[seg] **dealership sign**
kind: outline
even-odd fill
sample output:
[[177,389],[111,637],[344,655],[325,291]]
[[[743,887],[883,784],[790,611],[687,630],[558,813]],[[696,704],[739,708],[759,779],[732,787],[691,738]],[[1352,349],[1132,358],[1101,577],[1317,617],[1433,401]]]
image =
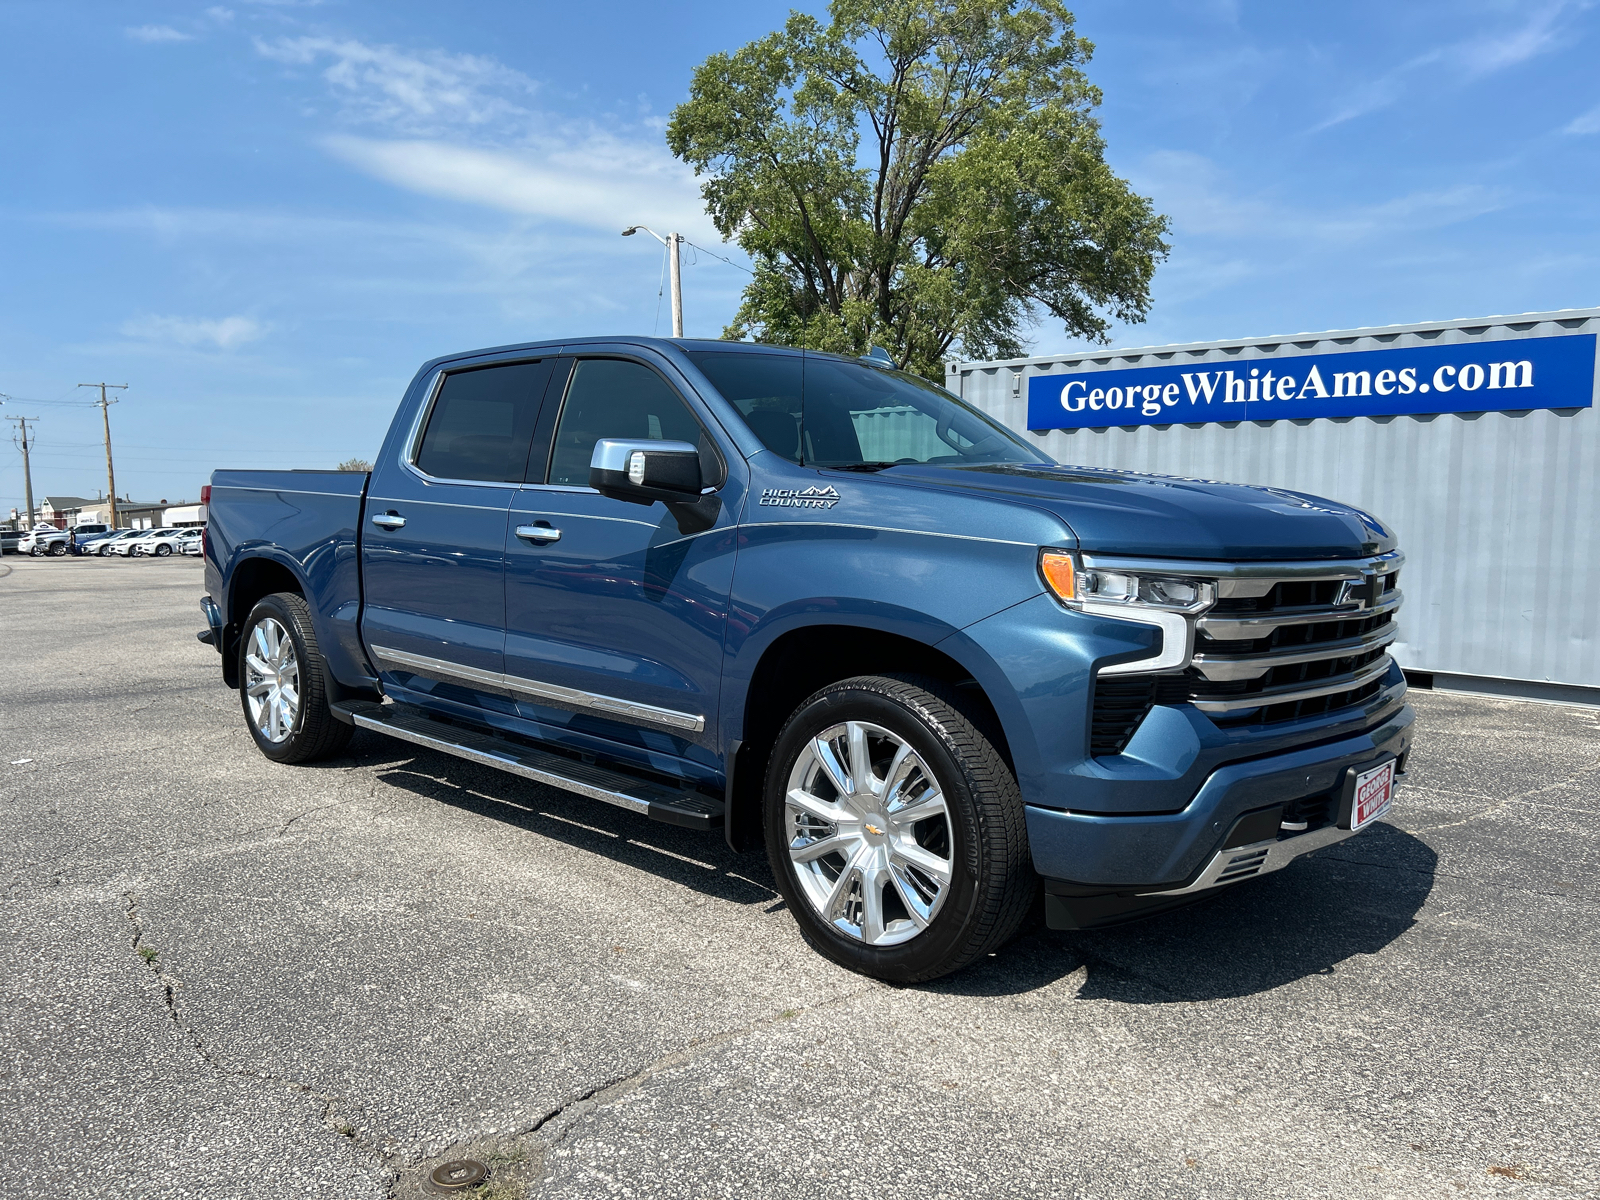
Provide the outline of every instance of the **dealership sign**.
[[1586,334],[1244,359],[1183,359],[1181,351],[1162,365],[1043,374],[1028,379],[1028,428],[1035,431],[1089,427],[1593,407],[1597,335]]

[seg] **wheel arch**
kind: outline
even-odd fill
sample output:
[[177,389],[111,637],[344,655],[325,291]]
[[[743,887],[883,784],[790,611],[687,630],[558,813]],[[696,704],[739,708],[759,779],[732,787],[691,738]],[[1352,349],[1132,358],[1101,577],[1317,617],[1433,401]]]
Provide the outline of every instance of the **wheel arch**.
[[222,649],[224,680],[229,688],[238,688],[238,643],[244,623],[252,609],[263,597],[280,592],[290,592],[306,596],[306,588],[298,573],[286,562],[266,554],[251,554],[236,560],[229,571],[224,617],[224,643]]
[[729,697],[724,743],[729,749],[727,765],[726,835],[729,846],[740,852],[761,846],[760,801],[768,754],[784,721],[805,699],[830,683],[860,675],[913,674],[931,678],[954,689],[969,717],[982,727],[1012,771],[1017,770],[1007,724],[991,693],[1004,676],[976,645],[945,630],[939,641],[926,641],[871,621],[842,622],[834,620],[795,624],[770,637],[752,659],[741,695]]

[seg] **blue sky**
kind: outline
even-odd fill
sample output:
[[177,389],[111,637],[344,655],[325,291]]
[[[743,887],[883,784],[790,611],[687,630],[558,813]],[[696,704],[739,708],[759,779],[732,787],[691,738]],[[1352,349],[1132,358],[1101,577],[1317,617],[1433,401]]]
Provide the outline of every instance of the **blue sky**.
[[[192,498],[213,466],[316,467],[374,453],[400,392],[420,361],[442,352],[547,336],[668,330],[658,243],[617,235],[629,223],[676,229],[721,254],[690,175],[665,152],[661,130],[703,56],[759,37],[785,19],[787,4],[483,3],[3,0],[0,12],[0,391],[13,397],[0,414],[39,416],[34,492],[92,495],[105,485],[98,416],[78,382],[129,383],[112,415],[119,488],[141,499]],[[1144,344],[1599,305],[1600,15],[1591,3],[1475,0],[1313,3],[1095,0],[1074,7],[1094,55],[1111,163],[1173,219],[1173,256],[1157,273],[1150,321],[1113,331],[1114,345]],[[716,336],[736,307],[743,272],[691,250],[684,265],[687,333]],[[0,449],[0,507],[21,506],[20,454]],[[1067,348],[1065,335],[1046,321],[1034,333],[1039,353]]]

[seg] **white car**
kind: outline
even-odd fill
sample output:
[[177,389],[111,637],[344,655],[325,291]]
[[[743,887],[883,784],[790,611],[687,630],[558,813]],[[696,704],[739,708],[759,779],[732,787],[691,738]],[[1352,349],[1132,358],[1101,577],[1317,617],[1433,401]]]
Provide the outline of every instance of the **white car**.
[[185,544],[198,541],[200,530],[196,528],[173,528],[158,531],[152,536],[142,540],[131,552],[140,556],[167,557],[182,550]]
[[118,542],[112,546],[112,553],[126,557],[136,556],[140,553],[144,543],[158,534],[167,531],[159,529],[148,529],[136,532],[134,536],[128,539]]
[[182,542],[179,547],[181,554],[196,556],[203,556],[204,550],[204,527],[199,527],[192,530],[195,536]]
[[30,531],[18,541],[18,552],[38,557],[47,555],[57,557],[65,556],[71,549],[73,537],[70,531],[57,529],[52,526],[40,526]]
[[117,547],[146,532],[141,530],[125,529],[98,540],[86,547],[85,553],[91,553],[99,557],[107,557],[117,552]]

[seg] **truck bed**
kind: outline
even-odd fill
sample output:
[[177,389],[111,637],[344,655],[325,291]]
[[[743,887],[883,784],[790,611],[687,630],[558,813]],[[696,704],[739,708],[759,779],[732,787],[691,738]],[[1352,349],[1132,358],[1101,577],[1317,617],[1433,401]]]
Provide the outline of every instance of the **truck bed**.
[[212,595],[221,594],[225,620],[239,622],[246,614],[232,612],[231,594],[243,581],[233,566],[246,556],[254,563],[277,562],[306,582],[305,595],[324,634],[322,650],[339,679],[365,679],[371,674],[360,644],[358,621],[360,611],[359,534],[368,474],[355,472],[217,470],[212,476],[208,511],[207,588]]

